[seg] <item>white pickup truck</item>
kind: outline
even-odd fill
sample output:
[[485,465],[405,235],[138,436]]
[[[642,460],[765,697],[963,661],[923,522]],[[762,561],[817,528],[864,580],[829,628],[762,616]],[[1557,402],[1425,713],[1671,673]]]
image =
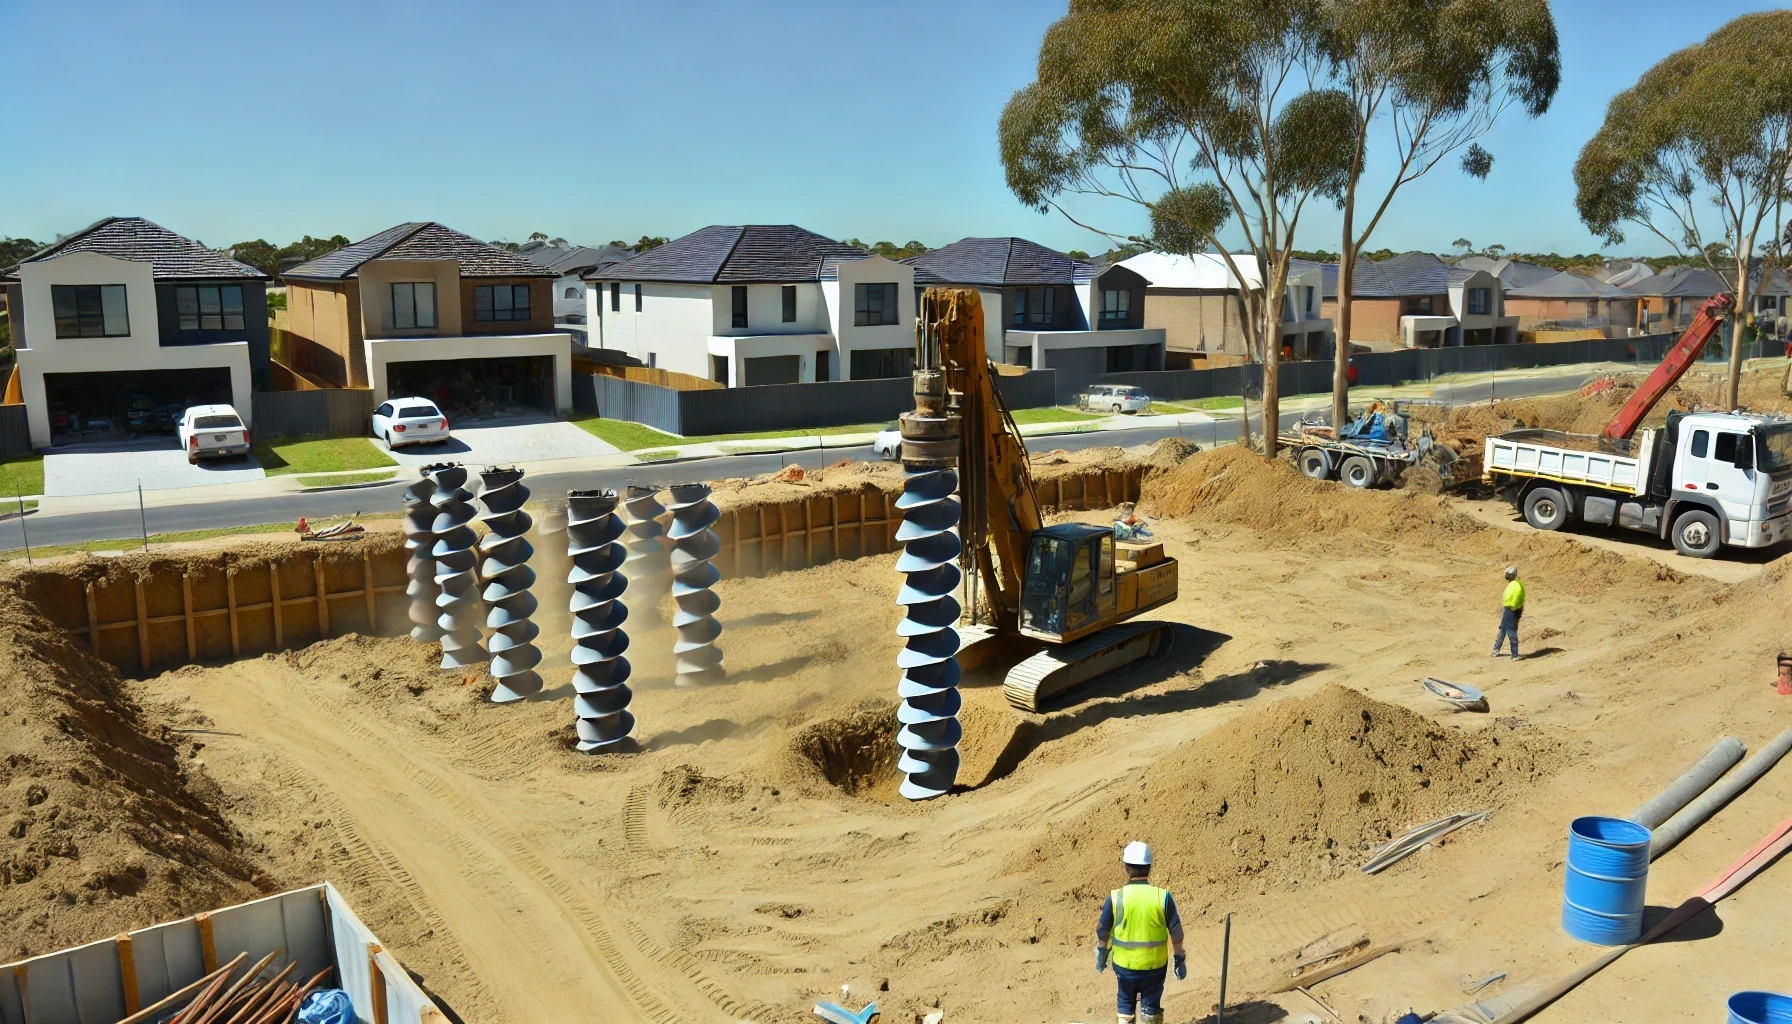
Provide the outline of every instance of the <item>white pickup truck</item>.
[[189,463],[196,463],[201,457],[225,457],[247,454],[251,449],[251,436],[235,409],[228,405],[205,405],[186,408],[175,431],[182,448],[186,451]]
[[1501,490],[1535,529],[1557,530],[1573,519],[1597,525],[1617,525],[1671,539],[1678,552],[1693,557],[1714,557],[1722,546],[1762,548],[1792,537],[1792,418],[1737,413],[1673,413],[1664,428],[1645,430],[1638,442],[1619,442],[1546,430],[1521,430],[1487,438],[1482,480]]

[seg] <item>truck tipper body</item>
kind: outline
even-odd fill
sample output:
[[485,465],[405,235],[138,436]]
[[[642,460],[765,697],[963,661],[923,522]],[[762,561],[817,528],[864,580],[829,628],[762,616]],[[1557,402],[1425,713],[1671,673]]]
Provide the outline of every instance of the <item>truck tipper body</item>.
[[1673,413],[1663,428],[1646,430],[1639,439],[1624,441],[1544,430],[1520,430],[1486,438],[1482,481],[1499,488],[1535,529],[1556,530],[1573,521],[1645,531],[1670,540],[1683,555],[1712,558],[1724,546],[1762,549],[1792,539],[1792,419],[1743,413]]

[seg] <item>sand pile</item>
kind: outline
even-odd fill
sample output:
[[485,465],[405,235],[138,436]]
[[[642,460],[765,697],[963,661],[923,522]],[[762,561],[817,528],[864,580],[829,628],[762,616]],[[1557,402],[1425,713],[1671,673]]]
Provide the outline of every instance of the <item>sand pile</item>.
[[1281,537],[1334,533],[1347,530],[1378,537],[1404,536],[1422,532],[1437,539],[1458,538],[1486,530],[1482,524],[1451,508],[1446,499],[1414,492],[1353,490],[1334,482],[1311,481],[1282,460],[1267,463],[1260,454],[1236,444],[1193,455],[1174,470],[1150,477],[1143,486],[1140,505],[1145,514],[1170,518],[1197,516],[1229,522]]
[[1089,812],[1009,862],[1009,871],[1035,872],[1045,890],[1075,903],[1080,914],[1114,881],[1120,847],[1133,838],[1151,843],[1164,885],[1219,888],[1218,893],[1323,880],[1357,868],[1371,850],[1409,827],[1454,812],[1496,808],[1566,761],[1557,745],[1533,728],[1496,726],[1472,735],[1337,685],[1328,685],[1310,696],[1286,699],[1240,717],[1161,759],[1109,803]]
[[122,691],[117,674],[36,613],[16,576],[0,585],[0,747],[6,754],[0,770],[0,912],[0,956],[23,957],[253,897],[278,886],[251,864],[240,836],[218,808],[219,792],[202,768],[203,735],[149,726],[140,708]]

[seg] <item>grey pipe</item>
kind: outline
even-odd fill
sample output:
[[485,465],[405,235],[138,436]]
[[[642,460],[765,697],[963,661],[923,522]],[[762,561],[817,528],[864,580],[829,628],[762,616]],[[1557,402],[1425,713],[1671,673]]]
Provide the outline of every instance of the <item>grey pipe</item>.
[[1650,856],[1652,860],[1665,853],[1777,763],[1792,747],[1792,727],[1777,736],[1734,773],[1716,784],[1653,832]]
[[1746,746],[1736,737],[1724,737],[1700,760],[1664,790],[1629,814],[1628,819],[1653,831],[1707,789],[1727,771],[1742,759],[1746,752]]

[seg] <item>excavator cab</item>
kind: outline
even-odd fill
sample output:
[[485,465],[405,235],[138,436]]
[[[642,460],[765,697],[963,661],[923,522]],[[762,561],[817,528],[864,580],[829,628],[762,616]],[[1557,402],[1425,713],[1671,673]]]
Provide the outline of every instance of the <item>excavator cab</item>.
[[1111,529],[1075,523],[1047,527],[1032,534],[1024,573],[1020,611],[1021,633],[1048,641],[1062,642],[1087,633],[1115,616],[1115,542]]

